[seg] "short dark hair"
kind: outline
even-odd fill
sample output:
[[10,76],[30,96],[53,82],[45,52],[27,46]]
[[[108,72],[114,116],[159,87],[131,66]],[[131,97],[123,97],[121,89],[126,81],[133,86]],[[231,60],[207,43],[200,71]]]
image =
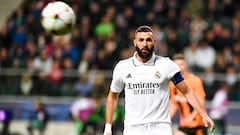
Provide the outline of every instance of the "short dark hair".
[[173,55],[173,60],[185,60],[184,54],[182,53],[178,53]]
[[139,32],[152,32],[153,34],[153,31],[151,27],[146,25],[141,25],[143,26],[138,27],[136,31],[135,30],[135,35]]

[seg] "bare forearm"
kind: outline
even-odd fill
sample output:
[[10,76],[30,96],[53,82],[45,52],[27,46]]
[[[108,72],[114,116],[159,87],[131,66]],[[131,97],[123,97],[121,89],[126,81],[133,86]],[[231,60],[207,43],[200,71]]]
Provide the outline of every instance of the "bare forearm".
[[203,115],[207,115],[207,113],[205,107],[205,103],[197,98],[193,91],[189,91],[189,92],[185,94],[185,96],[188,101],[199,114]]
[[188,85],[185,81],[183,81],[179,83],[175,86],[184,94],[188,101],[193,107],[202,117],[205,127],[210,127],[209,130],[210,133],[213,132],[213,131],[215,127],[213,120],[209,117],[205,108],[206,107],[202,105],[194,93],[192,89]]
[[173,103],[171,103],[170,108],[170,116],[172,119],[175,115],[177,111],[177,108],[175,104]]
[[183,81],[183,82],[180,83],[176,85],[178,89],[182,92],[188,101],[198,113],[202,115],[206,115],[207,113],[205,108],[205,104],[204,100],[199,100],[196,96],[194,92],[191,88],[187,83]]
[[113,118],[113,116],[115,112],[117,106],[118,100],[118,96],[113,93],[110,92],[107,99],[106,106],[106,123],[112,124]]

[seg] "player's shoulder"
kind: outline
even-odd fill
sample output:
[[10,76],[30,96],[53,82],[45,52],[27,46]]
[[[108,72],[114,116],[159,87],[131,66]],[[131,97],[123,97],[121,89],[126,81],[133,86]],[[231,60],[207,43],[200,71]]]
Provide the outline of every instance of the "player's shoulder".
[[193,78],[198,78],[201,79],[199,78],[201,77],[196,74],[192,72],[190,72],[189,75]]
[[190,73],[189,76],[191,79],[191,80],[202,81],[201,77],[196,74],[192,73]]
[[156,58],[156,62],[170,62],[173,61],[169,58],[171,57],[163,56],[156,55],[155,58]]
[[117,64],[115,65],[119,67],[120,66],[129,66],[130,63],[132,63],[133,59],[131,56],[130,58],[119,60]]

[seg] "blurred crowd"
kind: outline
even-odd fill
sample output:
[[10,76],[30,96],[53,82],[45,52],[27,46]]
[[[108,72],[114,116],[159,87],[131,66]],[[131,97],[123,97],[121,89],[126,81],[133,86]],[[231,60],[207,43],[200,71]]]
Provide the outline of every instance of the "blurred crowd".
[[[218,86],[218,82],[226,81],[231,87],[229,94],[230,100],[240,100],[240,85],[239,81],[240,65],[240,4],[238,0],[65,0],[75,11],[77,18],[76,25],[72,33],[64,36],[54,36],[44,31],[40,22],[41,18],[41,11],[45,5],[54,0],[23,0],[23,2],[8,18],[0,32],[0,95],[27,95],[68,96],[82,96],[87,97],[96,96],[98,97],[105,96],[108,90],[109,76],[102,71],[111,71],[115,63],[119,60],[132,56],[135,49],[132,44],[135,30],[139,25],[147,25],[152,26],[156,36],[157,42],[155,49],[156,54],[170,57],[176,53],[183,52],[190,67],[193,72],[201,74],[203,79],[207,94],[207,99],[211,100]],[[24,73],[16,75],[12,72],[18,71],[15,69],[24,69]],[[7,75],[4,69],[12,69]]]

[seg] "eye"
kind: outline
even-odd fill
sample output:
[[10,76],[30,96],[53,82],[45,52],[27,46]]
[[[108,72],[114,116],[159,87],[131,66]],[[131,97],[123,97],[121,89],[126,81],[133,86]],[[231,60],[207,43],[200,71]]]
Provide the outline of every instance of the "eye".
[[142,38],[140,38],[139,41],[141,41],[141,42],[145,40]]
[[153,40],[151,38],[147,38],[146,41],[151,42]]

